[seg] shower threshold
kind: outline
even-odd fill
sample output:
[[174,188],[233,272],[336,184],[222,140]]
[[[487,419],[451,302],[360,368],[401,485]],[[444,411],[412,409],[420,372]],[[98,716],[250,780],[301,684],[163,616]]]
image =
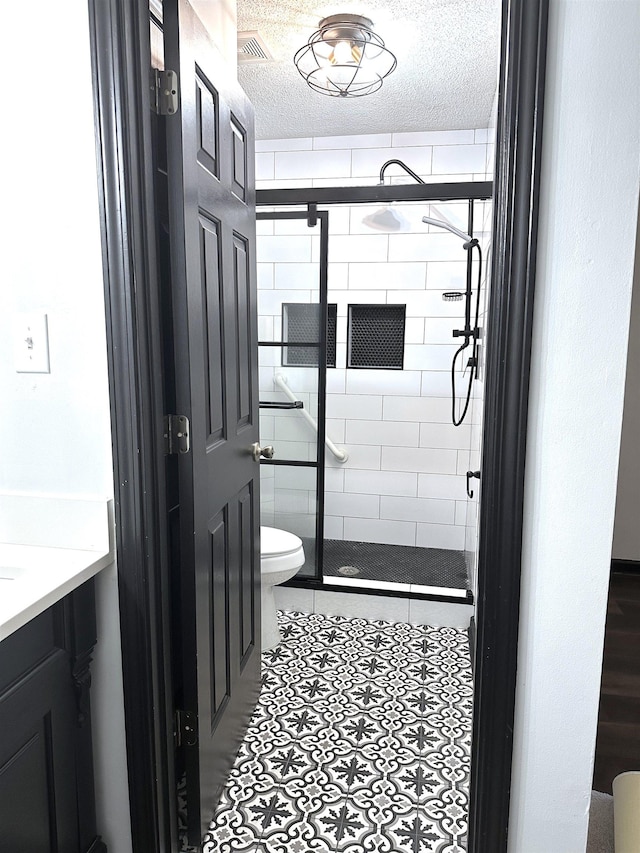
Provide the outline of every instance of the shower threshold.
[[[325,584],[384,590],[403,590],[424,594],[436,593],[463,598],[468,597],[469,581],[464,552],[444,549],[325,539],[323,545],[323,576]],[[310,540],[305,550],[309,554],[313,554],[312,544]]]

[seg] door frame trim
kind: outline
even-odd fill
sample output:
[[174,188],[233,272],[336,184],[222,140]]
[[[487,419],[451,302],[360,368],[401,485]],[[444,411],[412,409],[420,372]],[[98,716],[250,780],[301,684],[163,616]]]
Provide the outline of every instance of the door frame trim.
[[492,332],[487,338],[481,505],[480,514],[474,675],[475,679],[469,825],[469,853],[507,851],[517,667],[524,490],[530,363],[535,283],[548,11],[548,0],[503,0],[503,16],[496,147],[489,326]]
[[[126,729],[133,845],[134,853],[164,853],[177,850],[177,829],[172,760],[173,725],[168,622],[168,571],[161,519],[163,495],[160,362],[157,330],[156,257],[148,95],[149,9],[144,0],[89,0],[96,120],[96,138],[102,213],[103,249],[115,479],[116,525]],[[517,657],[524,472],[536,242],[548,0],[503,0],[502,39],[493,233],[491,335],[487,342],[486,401],[477,614],[476,677],[469,832],[469,853],[504,853],[507,843]]]
[[164,516],[163,419],[159,317],[149,89],[150,48],[149,6],[142,0],[88,0],[100,204],[114,476],[114,496],[125,722],[132,842],[135,853],[177,850],[177,808],[169,792],[173,787],[173,705],[171,693],[168,562],[162,520]]

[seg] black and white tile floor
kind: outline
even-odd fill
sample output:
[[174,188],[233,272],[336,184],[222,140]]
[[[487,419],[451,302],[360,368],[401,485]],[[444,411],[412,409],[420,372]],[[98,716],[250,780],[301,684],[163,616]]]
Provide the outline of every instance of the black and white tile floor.
[[472,704],[472,685],[467,634],[463,630],[293,613],[280,613],[283,642],[263,656],[263,688],[259,704],[204,842],[203,853],[401,853],[464,853],[466,833]]

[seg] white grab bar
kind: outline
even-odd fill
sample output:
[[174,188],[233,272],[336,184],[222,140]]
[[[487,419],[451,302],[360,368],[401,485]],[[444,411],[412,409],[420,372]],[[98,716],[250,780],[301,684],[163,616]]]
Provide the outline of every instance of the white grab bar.
[[[288,385],[285,378],[280,374],[274,375],[274,383],[279,390],[281,390],[290,401],[295,402],[297,398]],[[339,449],[329,438],[325,436],[325,445],[339,462],[346,462],[348,458],[347,452],[343,449]],[[317,434],[318,426],[317,422],[309,413],[305,407],[298,410]]]

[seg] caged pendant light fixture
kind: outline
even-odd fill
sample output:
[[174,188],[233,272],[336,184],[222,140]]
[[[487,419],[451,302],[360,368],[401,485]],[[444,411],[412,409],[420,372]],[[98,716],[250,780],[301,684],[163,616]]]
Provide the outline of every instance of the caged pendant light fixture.
[[327,17],[320,21],[318,30],[311,36],[306,44],[295,53],[294,62],[299,72],[313,90],[328,96],[346,98],[359,97],[374,93],[381,88],[383,81],[397,66],[395,55],[386,47],[382,38],[373,32],[372,21],[360,15],[339,14]]

